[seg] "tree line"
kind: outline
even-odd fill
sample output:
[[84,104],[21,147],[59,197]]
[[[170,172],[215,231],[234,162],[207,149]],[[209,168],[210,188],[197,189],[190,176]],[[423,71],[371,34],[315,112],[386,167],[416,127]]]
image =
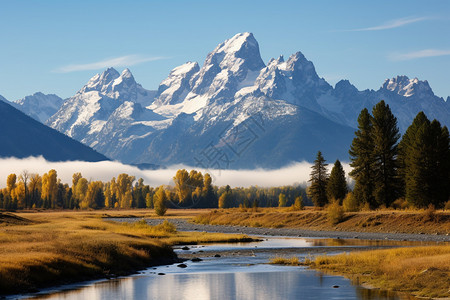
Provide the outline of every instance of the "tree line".
[[449,201],[450,189],[450,163],[449,132],[446,126],[442,126],[437,120],[430,121],[422,111],[417,115],[401,139],[396,118],[392,113],[389,107],[383,100],[372,108],[372,114],[365,108],[360,113],[358,119],[358,129],[353,140],[349,151],[352,170],[349,174],[355,181],[354,189],[349,194],[345,179],[345,173],[340,162],[336,161],[330,175],[328,174],[325,160],[319,150],[313,166],[310,180],[311,184],[308,193],[315,205],[321,207],[335,200],[354,209],[364,207],[374,209],[380,207],[410,207],[423,208],[432,205],[437,208],[442,207]]
[[[257,207],[288,206],[293,204],[298,197],[306,198],[305,188],[291,186],[267,188],[257,187],[244,188],[240,187],[233,188],[229,186],[219,187],[212,184],[212,177],[207,173],[203,174],[195,170],[188,171],[184,169],[178,170],[173,178],[174,185],[163,185],[155,188],[145,185],[142,178],[138,179],[125,173],[121,174],[107,182],[89,180],[83,177],[81,173],[74,173],[72,177],[72,184],[63,183],[53,169],[41,176],[23,171],[18,177],[15,173],[8,175],[5,188],[0,189],[0,209],[79,209],[146,208],[155,209],[156,213],[163,215],[168,208],[204,208]],[[280,205],[280,197],[284,199]]]

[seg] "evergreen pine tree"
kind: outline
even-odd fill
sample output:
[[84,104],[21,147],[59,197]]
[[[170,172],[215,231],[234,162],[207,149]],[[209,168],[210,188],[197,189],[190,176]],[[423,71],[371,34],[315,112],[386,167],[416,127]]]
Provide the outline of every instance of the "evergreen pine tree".
[[327,183],[328,177],[327,169],[326,168],[327,166],[321,152],[319,151],[312,167],[312,171],[310,175],[311,176],[309,182],[311,182],[311,185],[309,189],[309,196],[312,200],[315,206],[321,207],[325,206],[328,202],[326,190]]
[[417,207],[426,207],[430,204],[440,207],[448,200],[449,194],[450,158],[449,141],[449,134],[446,127],[442,127],[438,121],[434,120],[431,123],[422,111],[416,117],[409,128],[408,128],[399,145],[399,159],[401,163],[401,173],[403,180],[406,200],[410,203]]
[[427,122],[423,122],[419,127],[411,129],[415,129],[414,135],[410,141],[408,141],[408,147],[404,149],[406,158],[404,160],[405,165],[403,169],[405,186],[405,197],[407,201],[417,207],[426,207],[431,202],[429,173],[430,169],[430,153],[428,153],[430,145],[430,124],[427,118]]
[[338,200],[342,205],[342,201],[346,195],[348,190],[347,188],[347,184],[345,176],[345,172],[339,160],[336,161],[332,169],[328,180],[327,187],[327,196],[329,200],[333,199]]
[[411,165],[410,157],[409,153],[416,139],[417,133],[420,127],[424,125],[430,123],[427,117],[423,112],[419,112],[415,118],[412,123],[408,128],[402,138],[398,146],[398,165],[399,169],[398,172],[400,180],[401,187],[399,191],[402,195],[406,196],[406,174],[409,172],[408,169]]
[[387,106],[383,100],[374,106],[372,111],[373,145],[373,154],[374,162],[373,166],[374,174],[374,197],[377,205],[384,205],[388,207],[398,197],[400,185],[397,170],[397,159],[398,141],[400,137],[399,130],[397,126],[397,119],[392,113],[388,104]]
[[[433,191],[437,191],[437,195],[433,195],[433,204],[437,207],[443,207],[450,197],[450,137],[448,128],[445,126],[443,126],[440,131],[440,135],[436,136],[436,144],[433,146],[436,151],[436,156],[437,160],[433,162],[434,164],[433,169],[437,172],[437,177],[434,182],[436,186],[433,185]],[[432,128],[435,122],[434,120],[431,124]]]
[[372,124],[371,117],[367,109],[365,107],[361,112],[358,118],[358,129],[355,133],[355,138],[353,139],[351,147],[349,151],[351,163],[350,164],[353,169],[349,174],[355,181],[354,196],[358,205],[365,203],[369,203],[369,206],[376,207],[373,195],[374,188],[373,177],[374,177],[373,170],[373,149]]

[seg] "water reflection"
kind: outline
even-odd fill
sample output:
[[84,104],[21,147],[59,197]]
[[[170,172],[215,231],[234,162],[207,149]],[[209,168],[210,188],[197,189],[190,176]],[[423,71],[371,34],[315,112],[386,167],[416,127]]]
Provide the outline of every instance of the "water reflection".
[[[103,281],[87,283],[83,286],[73,287],[65,287],[71,290],[52,292],[47,295],[35,295],[34,298],[57,299],[170,299],[259,299],[263,300],[282,299],[361,299],[368,300],[391,299],[411,299],[407,296],[400,296],[394,293],[366,289],[352,284],[350,280],[341,277],[324,274],[302,267],[290,267],[266,264],[271,257],[285,253],[296,255],[302,259],[310,255],[314,250],[323,249],[330,252],[337,251],[347,251],[347,245],[355,248],[393,246],[391,241],[368,241],[328,239],[284,238],[269,238],[259,243],[248,243],[216,244],[200,246],[190,246],[189,250],[176,249],[176,253],[189,259],[197,255],[204,260],[200,262],[185,261],[187,268],[180,268],[176,265],[162,266],[145,270],[138,275]],[[221,257],[215,257],[214,253],[220,253]],[[166,275],[156,275],[162,272]]]
[[78,290],[68,291],[49,296],[41,297],[48,299],[139,299],[241,299],[245,300],[250,299],[270,300],[277,299],[362,299],[367,300],[390,299],[400,299],[394,294],[382,293],[352,286],[350,282],[344,278],[320,274],[308,270],[294,271],[251,273],[242,272],[236,273],[229,273],[207,274],[200,273],[192,274],[168,274],[164,276],[143,276],[103,282]]

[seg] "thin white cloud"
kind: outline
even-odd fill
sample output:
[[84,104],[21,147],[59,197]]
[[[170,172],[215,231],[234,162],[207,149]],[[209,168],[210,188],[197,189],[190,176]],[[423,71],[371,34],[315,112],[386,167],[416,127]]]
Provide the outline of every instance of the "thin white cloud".
[[[67,183],[71,185],[72,179],[72,175],[77,172],[81,172],[83,176],[89,180],[100,180],[105,182],[121,173],[126,173],[137,178],[143,178],[145,183],[154,187],[161,185],[173,185],[173,177],[178,169],[196,169],[204,173],[209,172],[215,185],[224,186],[228,184],[232,187],[245,187],[254,186],[267,187],[297,184],[306,185],[309,179],[311,170],[311,164],[307,162],[295,162],[288,166],[278,169],[268,170],[264,169],[244,170],[205,170],[183,165],[170,166],[166,169],[154,170],[141,170],[135,167],[112,161],[92,162],[68,161],[70,162],[51,162],[47,161],[42,157],[30,157],[25,159],[9,158],[0,158],[0,188],[6,187],[6,179],[9,174],[14,173],[18,175],[24,170],[42,175],[51,169],[55,169],[62,182]],[[342,163],[347,174],[351,169],[348,163]],[[331,163],[328,170],[331,170]]]
[[127,55],[124,56],[102,60],[101,61],[85,64],[72,64],[61,67],[54,71],[61,73],[66,73],[78,71],[95,70],[103,69],[109,67],[126,67],[135,65],[147,62],[161,60],[167,57],[155,56],[149,57],[137,55]]
[[406,25],[423,21],[428,20],[431,18],[429,17],[405,17],[407,18],[402,18],[389,21],[380,25],[371,27],[354,29],[346,30],[344,31],[376,31],[392,29],[405,26]]
[[450,50],[430,49],[425,49],[423,50],[406,53],[399,53],[391,54],[389,58],[394,61],[411,60],[415,59],[431,57],[446,56],[450,55]]

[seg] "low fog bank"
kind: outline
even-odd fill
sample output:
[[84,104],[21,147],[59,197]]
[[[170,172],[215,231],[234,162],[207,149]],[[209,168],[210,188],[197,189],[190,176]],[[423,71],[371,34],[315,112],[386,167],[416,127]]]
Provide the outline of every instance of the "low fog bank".
[[[212,176],[214,185],[223,186],[228,184],[232,187],[243,187],[256,186],[267,187],[289,185],[299,185],[306,186],[311,170],[311,163],[305,162],[296,162],[282,168],[273,170],[258,169],[250,170],[217,170],[211,169],[207,170],[183,165],[177,165],[171,166],[165,169],[153,170],[141,170],[136,167],[116,162],[109,161],[95,162],[72,161],[66,162],[51,162],[47,161],[42,157],[32,157],[24,159],[8,158],[0,159],[0,187],[6,187],[6,179],[9,174],[14,173],[18,176],[25,170],[31,173],[37,173],[42,175],[51,169],[55,169],[62,182],[72,184],[72,175],[77,172],[81,172],[82,175],[89,180],[100,180],[105,182],[121,173],[126,173],[137,178],[143,178],[145,183],[153,187],[161,185],[173,185],[172,178],[178,169],[184,169],[188,170],[195,169],[203,173],[207,172]],[[344,169],[347,175],[351,168],[348,163],[343,163]],[[329,171],[332,167],[332,163],[329,164]]]

